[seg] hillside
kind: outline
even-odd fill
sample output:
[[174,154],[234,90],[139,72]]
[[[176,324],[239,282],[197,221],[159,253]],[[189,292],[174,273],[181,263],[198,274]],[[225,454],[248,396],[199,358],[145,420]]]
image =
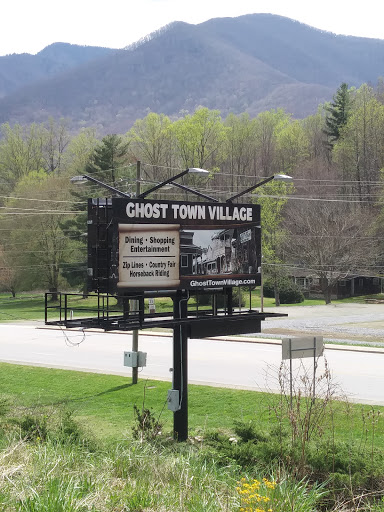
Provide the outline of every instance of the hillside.
[[[21,122],[42,121],[49,116],[65,116],[72,120],[73,129],[90,125],[97,126],[101,133],[126,131],[136,119],[145,116],[148,111],[162,112],[175,117],[182,111],[192,111],[200,105],[221,110],[222,114],[248,112],[253,116],[266,109],[282,107],[299,119],[315,112],[318,104],[331,99],[337,87],[344,81],[351,85],[358,86],[365,82],[376,83],[384,68],[384,41],[364,38],[341,36],[321,31],[287,18],[265,14],[254,14],[233,18],[216,18],[198,25],[175,22],[137,44],[120,51],[107,50],[96,59],[90,59],[65,67],[65,60],[56,54],[57,65],[51,76],[39,81],[31,79],[22,89],[15,90],[0,100],[0,122]],[[0,76],[4,75],[0,57]],[[50,54],[49,47],[40,53]]]
[[37,81],[44,80],[60,73],[98,58],[112,52],[113,50],[106,48],[74,45],[66,43],[53,43],[35,55],[27,54],[13,54],[0,57],[0,98],[13,93],[20,88],[32,84]]

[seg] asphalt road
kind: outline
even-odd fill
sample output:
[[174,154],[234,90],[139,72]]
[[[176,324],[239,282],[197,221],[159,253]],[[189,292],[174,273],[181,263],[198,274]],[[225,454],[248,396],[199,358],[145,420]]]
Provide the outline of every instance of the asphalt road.
[[[69,331],[58,329],[37,328],[36,326],[15,324],[0,324],[0,361],[9,362],[130,376],[132,370],[123,366],[123,350],[131,350],[131,336],[126,333],[112,333]],[[222,339],[208,340],[197,340],[191,339],[188,346],[189,355],[189,382],[247,389],[279,391],[277,372],[281,362],[281,346],[276,341],[262,342],[256,340],[238,341],[227,341]],[[341,387],[342,392],[352,401],[384,405],[384,351],[374,348],[359,348],[359,351],[339,350],[333,346],[325,349],[325,354],[335,383]],[[171,381],[172,349],[172,340],[169,336],[151,335],[139,335],[139,349],[148,353],[147,366],[139,373],[139,378],[154,378]],[[324,365],[322,361],[318,369],[321,374]],[[307,360],[309,372],[311,362]]]

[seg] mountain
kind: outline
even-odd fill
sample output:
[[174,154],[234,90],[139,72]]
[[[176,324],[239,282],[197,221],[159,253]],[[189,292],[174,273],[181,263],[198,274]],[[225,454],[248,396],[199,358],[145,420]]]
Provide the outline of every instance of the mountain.
[[13,54],[0,57],[0,98],[1,98],[37,81],[43,80],[51,77],[57,74],[98,58],[114,51],[107,48],[74,45],[67,43],[62,43],[58,42],[48,46],[35,55],[27,54]]
[[[40,52],[57,65],[51,69],[51,76],[32,78],[22,88],[14,89],[0,100],[0,122],[40,122],[50,116],[71,118],[73,129],[91,125],[97,126],[101,133],[124,132],[139,118],[144,117],[149,110],[177,117],[182,110],[192,112],[200,105],[220,110],[223,115],[248,111],[252,116],[264,110],[281,107],[299,118],[316,112],[318,104],[330,99],[342,81],[357,87],[366,82],[376,83],[384,68],[384,41],[372,39],[337,35],[319,30],[287,18],[268,14],[253,14],[234,18],[216,18],[197,25],[175,22],[124,50],[106,50],[97,57],[83,55],[83,61],[69,58],[65,51],[61,54],[61,46],[52,45]],[[4,75],[2,62],[0,57],[0,76]]]

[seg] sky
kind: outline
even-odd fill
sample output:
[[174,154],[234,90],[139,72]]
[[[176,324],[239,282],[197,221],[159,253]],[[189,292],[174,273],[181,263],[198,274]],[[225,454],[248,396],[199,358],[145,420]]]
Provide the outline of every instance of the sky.
[[173,21],[184,21],[193,25],[217,17],[233,17],[254,13],[270,13],[288,17],[320,29],[339,34],[384,39],[384,0],[366,0],[364,2],[349,0],[181,0],[109,0],[105,2],[90,0],[67,0],[60,2],[53,0],[12,0],[3,3],[1,10],[0,55],[16,53],[30,53],[35,54],[50,44],[57,42],[115,48],[122,48]]

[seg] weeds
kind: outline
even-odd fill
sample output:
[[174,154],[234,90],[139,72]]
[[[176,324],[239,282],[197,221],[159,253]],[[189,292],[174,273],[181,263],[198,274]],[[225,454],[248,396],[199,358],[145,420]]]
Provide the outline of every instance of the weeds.
[[143,442],[144,440],[149,441],[154,440],[161,432],[162,426],[164,426],[160,422],[161,411],[159,416],[160,417],[156,418],[153,412],[149,409],[145,407],[146,384],[143,390],[143,401],[141,410],[134,403],[134,410],[135,422],[132,428],[133,437]]
[[[373,408],[362,414],[362,437],[358,440],[358,427],[349,404],[337,399],[337,388],[333,385],[326,361],[323,372],[314,378],[303,365],[299,365],[293,386],[294,392],[291,399],[288,373],[282,364],[278,376],[281,387],[280,397],[271,397],[268,409],[269,427],[262,429],[259,421],[236,422],[234,426],[236,438],[216,432],[206,437],[206,445],[219,456],[222,464],[239,464],[243,471],[270,471],[271,467],[283,469],[291,476],[284,485],[292,485],[290,494],[284,498],[284,507],[280,508],[282,501],[268,503],[273,512],[280,510],[296,512],[301,509],[306,512],[315,508],[299,508],[299,504],[292,504],[289,500],[301,484],[303,492],[299,501],[304,501],[304,494],[315,490],[316,500],[321,499],[321,506],[324,510],[357,511],[379,510],[383,503],[379,501],[384,494],[384,451],[377,448],[376,437],[381,430],[381,414]],[[251,482],[247,481],[252,498],[242,502],[244,511],[250,512],[268,509],[265,501],[263,506],[257,501],[262,493],[254,491]],[[349,418],[353,435],[346,439],[341,439],[335,435],[335,418]],[[276,491],[282,489],[278,478]],[[324,482],[321,490],[316,482]],[[316,385],[316,395],[312,390]]]
[[[278,512],[384,512],[383,494],[384,484],[384,452],[379,449],[382,432],[382,418],[375,407],[360,415],[360,409],[334,400],[334,390],[324,406],[320,392],[328,386],[328,377],[316,383],[317,391],[314,403],[308,403],[313,397],[303,387],[290,412],[290,400],[272,395],[264,413],[258,403],[258,414],[253,421],[236,422],[234,429],[225,433],[217,430],[199,437],[198,443],[176,443],[165,433],[161,435],[160,414],[155,416],[145,404],[145,391],[142,407],[134,407],[136,438],[120,436],[118,440],[95,443],[68,406],[40,406],[12,409],[6,401],[2,412],[0,407],[0,512],[239,512],[239,508]],[[242,495],[236,490],[236,483],[242,475],[251,487],[256,479],[261,485],[251,493]],[[336,430],[341,417],[350,419],[349,431],[342,425],[343,436]],[[230,395],[231,405],[246,395],[234,392]],[[110,395],[103,394],[99,403],[110,403]],[[256,494],[271,499],[255,501]],[[306,385],[305,379],[296,384]],[[251,501],[241,503],[242,497]],[[126,411],[126,400],[121,400]]]

